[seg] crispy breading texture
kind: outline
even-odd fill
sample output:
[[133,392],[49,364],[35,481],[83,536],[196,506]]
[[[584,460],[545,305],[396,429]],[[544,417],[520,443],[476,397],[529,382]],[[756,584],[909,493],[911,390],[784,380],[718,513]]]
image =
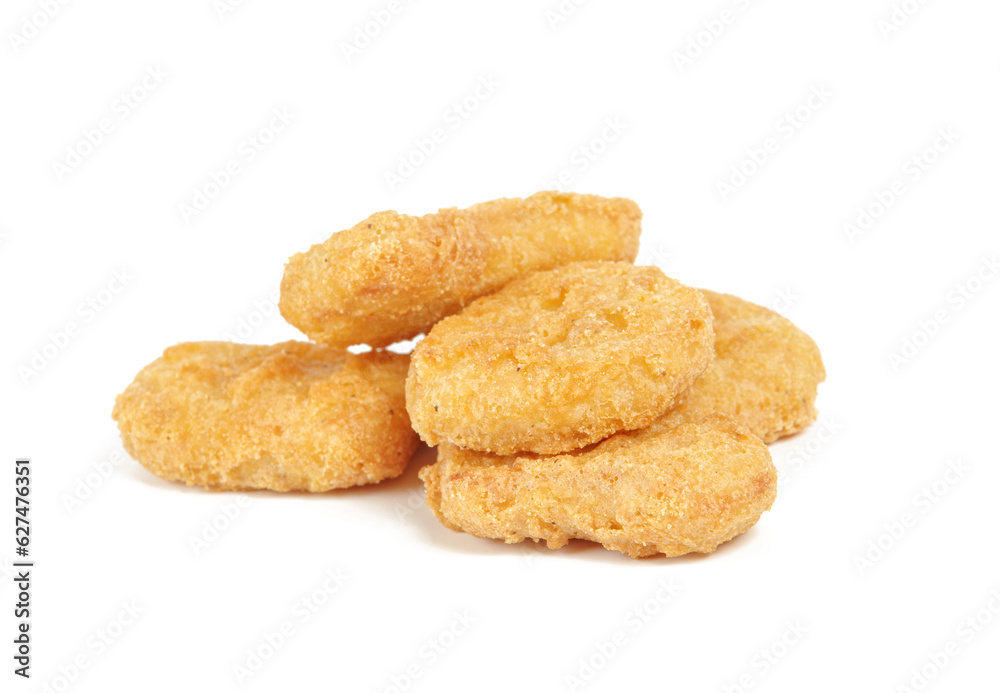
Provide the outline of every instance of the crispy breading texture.
[[660,554],[676,556],[692,552],[708,553],[751,527],[774,502],[778,477],[765,444],[732,418],[717,414],[692,421],[669,414],[643,430],[618,434],[584,450],[553,456],[524,454],[502,457],[441,444],[437,462],[420,470],[430,508],[445,527],[514,544],[527,539],[544,540],[551,549],[561,548],[572,538],[591,540],[635,558]]
[[363,343],[378,347],[426,333],[440,318],[456,313],[475,298],[494,292],[510,281],[531,271],[548,269],[577,260],[635,260],[638,248],[642,212],[630,199],[542,191],[525,199],[499,199],[460,210],[451,208],[416,218],[391,211],[381,212],[288,260],[281,285],[280,310],[285,319],[313,340],[341,346]]
[[645,427],[669,409],[711,362],[713,338],[711,312],[701,293],[670,278],[654,267],[637,267],[625,262],[578,262],[518,279],[494,294],[474,301],[463,312],[440,321],[414,349],[407,384],[407,406],[415,429],[429,445],[447,442],[469,449],[504,454],[525,451],[554,454],[582,447],[620,431]]
[[112,416],[118,423],[125,449],[148,470],[165,479],[218,490],[322,491],[376,482],[401,475],[418,443],[405,409],[404,382],[409,360],[406,355],[378,352],[355,355],[333,347],[291,341],[271,346],[246,345],[224,342],[186,342],[166,349],[162,357],[145,367],[116,400]]
[[789,320],[773,311],[731,295],[702,290],[711,307],[714,317],[715,343],[715,361],[683,397],[682,409],[691,415],[721,412],[734,417],[767,443],[796,432],[813,422],[817,416],[815,405],[818,385],[827,377],[819,349],[813,340]]

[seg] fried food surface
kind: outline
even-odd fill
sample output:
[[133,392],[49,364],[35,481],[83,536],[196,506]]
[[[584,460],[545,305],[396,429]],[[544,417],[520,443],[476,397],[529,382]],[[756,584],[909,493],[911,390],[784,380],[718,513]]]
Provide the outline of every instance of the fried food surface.
[[690,415],[720,412],[734,417],[767,443],[796,432],[813,422],[817,416],[815,405],[818,385],[825,379],[826,373],[818,347],[809,336],[780,314],[735,296],[702,290],[711,307],[714,317],[715,343],[715,361],[684,396],[682,408]]
[[355,356],[341,349],[299,342],[287,342],[271,346],[246,345],[224,342],[191,342],[169,347],[161,357],[144,368],[117,399],[112,416],[118,423],[126,451],[153,473],[162,478],[218,490],[324,491],[380,481],[401,474],[418,444],[405,409],[404,384],[409,357],[380,351]]
[[379,347],[427,332],[440,318],[455,313],[474,299],[497,290],[511,280],[532,271],[544,270],[578,260],[634,260],[638,251],[641,211],[630,199],[542,191],[525,199],[500,199],[461,209],[452,208],[416,218],[391,211],[378,213],[289,260],[281,284],[280,310],[285,319],[315,341],[342,346],[364,343]]
[[713,338],[710,309],[699,291],[680,284],[654,267],[637,267],[625,262],[580,262],[529,275],[469,305],[463,312],[440,321],[415,348],[407,383],[407,405],[415,429],[429,445],[447,442],[470,449],[505,454],[521,451],[554,454],[585,446],[619,431],[643,428],[668,410],[711,361]]
[[527,454],[500,456],[465,450],[444,443],[438,449],[438,461],[420,470],[430,508],[445,527],[515,544],[525,539],[544,540],[552,549],[563,547],[571,538],[588,539],[635,558],[660,554],[676,556],[691,552],[710,553],[722,543],[748,530],[771,505],[776,495],[777,475],[766,446],[733,418],[717,414],[693,420],[669,414],[645,429],[617,434],[593,446],[562,455],[542,456]]

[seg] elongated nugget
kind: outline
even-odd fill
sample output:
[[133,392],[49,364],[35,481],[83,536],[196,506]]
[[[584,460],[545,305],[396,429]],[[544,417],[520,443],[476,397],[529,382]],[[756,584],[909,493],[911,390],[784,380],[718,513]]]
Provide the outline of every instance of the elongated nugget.
[[125,449],[151,472],[163,478],[217,490],[321,491],[377,482],[401,474],[418,444],[404,406],[404,380],[408,365],[408,356],[381,352],[353,355],[341,349],[299,342],[287,342],[271,346],[244,345],[225,342],[193,342],[167,348],[162,357],[145,367],[117,399],[112,416],[118,423]]
[[549,548],[561,548],[572,538],[587,539],[636,558],[659,554],[676,556],[692,552],[708,553],[752,526],[771,505],[776,495],[777,475],[766,446],[735,420],[719,414],[687,421],[669,415],[643,430],[618,434],[584,450],[553,456],[521,454],[504,457],[469,451],[446,444],[439,446],[437,462],[420,470],[430,508],[445,527],[514,544],[526,539],[545,540]]
[[714,317],[715,341],[715,361],[684,395],[682,410],[691,415],[721,412],[734,417],[767,443],[799,431],[817,418],[815,403],[818,386],[826,375],[819,349],[813,340],[789,320],[773,311],[731,295],[701,290],[711,307]]
[[669,409],[712,361],[712,313],[700,292],[664,275],[657,267],[637,267],[625,262],[577,262],[515,280],[495,294],[477,300],[459,314],[442,320],[415,348],[407,381],[407,406],[414,427],[428,445],[444,441],[470,449],[503,454],[526,451],[551,455],[579,448],[621,431],[646,427]]
[[641,216],[638,206],[628,199],[542,191],[526,199],[500,199],[461,209],[452,208],[416,218],[391,211],[381,212],[288,260],[281,286],[280,309],[285,319],[315,341],[343,346],[364,343],[379,347],[427,332],[440,318],[455,313],[472,300],[497,290],[518,276],[580,260],[634,260],[638,250]]

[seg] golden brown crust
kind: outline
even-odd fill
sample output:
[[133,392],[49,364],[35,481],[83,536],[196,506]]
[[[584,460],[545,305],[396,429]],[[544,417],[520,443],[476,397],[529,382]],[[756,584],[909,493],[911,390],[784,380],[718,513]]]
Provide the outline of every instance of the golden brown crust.
[[280,310],[285,319],[315,341],[342,346],[364,343],[379,347],[427,332],[440,318],[455,313],[471,301],[498,289],[511,280],[532,271],[549,269],[576,260],[635,260],[642,214],[632,200],[569,193],[541,192],[524,199],[499,199],[463,209],[442,209],[438,213],[415,217],[390,211],[378,213],[289,260],[281,284]]
[[405,410],[404,383],[409,357],[380,351],[356,356],[340,349],[301,342],[287,342],[271,346],[245,345],[223,342],[191,342],[169,347],[161,357],[144,368],[117,399],[112,416],[118,423],[126,451],[157,476],[217,490],[321,491],[381,481],[401,474],[418,443]]
[[494,294],[475,301],[460,314],[441,320],[414,349],[407,385],[407,405],[415,429],[429,445],[444,441],[470,449],[505,454],[521,451],[554,454],[585,446],[619,431],[645,427],[668,410],[711,361],[713,339],[710,310],[701,293],[667,277],[656,267],[637,267],[625,262],[579,262],[520,278]]
[[773,311],[731,295],[702,290],[711,307],[714,317],[715,341],[715,359],[711,367],[701,376],[684,396],[682,407],[690,416],[721,412],[734,417],[767,443],[799,431],[817,418],[815,403],[818,385],[826,375],[819,349],[813,340],[786,318]]
[[635,558],[659,554],[675,556],[691,552],[710,553],[722,543],[748,530],[773,503],[778,478],[766,446],[743,426],[728,416],[716,414],[691,420],[669,414],[643,430],[620,433],[586,449],[560,455],[541,456],[524,453],[505,457],[465,450],[443,443],[438,450],[438,461],[420,470],[430,509],[447,528],[517,544],[525,539],[544,540],[552,549],[562,547],[572,538],[591,540]]

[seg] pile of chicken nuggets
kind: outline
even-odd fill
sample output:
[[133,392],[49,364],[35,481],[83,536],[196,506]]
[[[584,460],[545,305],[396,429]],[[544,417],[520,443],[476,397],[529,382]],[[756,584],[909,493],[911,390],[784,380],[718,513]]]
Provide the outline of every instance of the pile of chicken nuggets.
[[[815,398],[826,373],[816,343],[785,317],[735,296],[690,288],[651,266],[636,266],[642,214],[630,199],[542,191],[525,199],[503,199],[418,217],[383,211],[288,260],[281,286],[280,314],[312,340],[267,346],[214,342],[179,343],[143,369],[117,399],[113,411],[127,452],[158,477],[216,490],[327,491],[383,481],[402,474],[421,440],[437,448],[437,461],[420,470],[430,511],[448,528],[510,543],[531,539],[559,549],[572,538],[589,540],[634,557],[709,552],[753,526],[774,501],[778,478],[766,444],[799,431],[816,419]],[[382,347],[421,336],[409,356]],[[356,344],[373,347],[364,354],[347,350]]]

